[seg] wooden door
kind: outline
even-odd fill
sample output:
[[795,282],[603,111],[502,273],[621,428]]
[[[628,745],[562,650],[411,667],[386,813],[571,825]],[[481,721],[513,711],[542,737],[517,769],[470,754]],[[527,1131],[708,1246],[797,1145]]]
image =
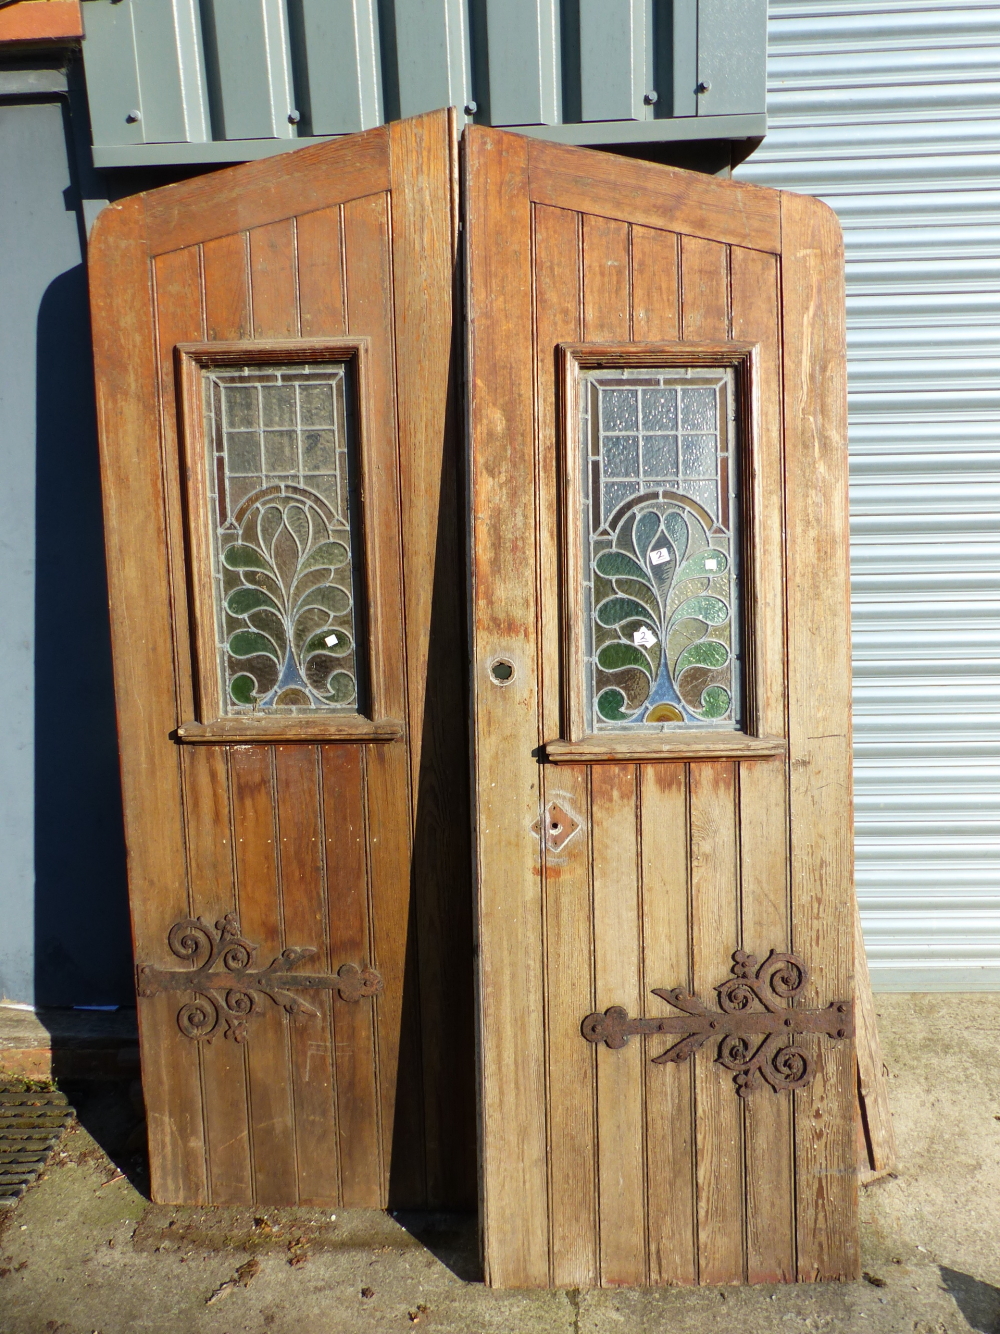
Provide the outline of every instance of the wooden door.
[[109,207],[97,222],[90,259],[110,584],[144,1088],[155,1199],[179,1203],[468,1206],[474,1198],[475,1145],[464,662],[452,361],[452,288],[457,229],[455,119],[445,111],[140,195]]
[[474,127],[465,133],[465,189],[471,497],[474,764],[484,1245],[488,1282],[503,1286],[783,1281],[856,1277],[855,1099],[844,360],[842,258],[835,216],[818,201]]

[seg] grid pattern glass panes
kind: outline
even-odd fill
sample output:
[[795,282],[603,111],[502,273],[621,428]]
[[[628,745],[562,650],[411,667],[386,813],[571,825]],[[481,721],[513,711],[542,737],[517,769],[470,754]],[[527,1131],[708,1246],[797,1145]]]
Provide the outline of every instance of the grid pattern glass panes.
[[585,683],[586,722],[591,732],[655,732],[691,729],[736,729],[740,727],[738,519],[733,372],[717,368],[641,369],[589,371],[581,382]]
[[359,708],[358,635],[353,423],[350,387],[343,363],[212,368],[203,371],[218,670],[224,713],[230,716],[356,713]]

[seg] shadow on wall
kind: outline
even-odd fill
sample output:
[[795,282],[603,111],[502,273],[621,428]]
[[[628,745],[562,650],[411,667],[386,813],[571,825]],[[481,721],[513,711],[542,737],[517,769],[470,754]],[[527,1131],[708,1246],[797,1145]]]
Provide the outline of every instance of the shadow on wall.
[[134,1004],[123,829],[110,642],[87,288],[84,266],[79,264],[51,282],[40,304],[37,335],[37,440],[35,660],[35,1005]]

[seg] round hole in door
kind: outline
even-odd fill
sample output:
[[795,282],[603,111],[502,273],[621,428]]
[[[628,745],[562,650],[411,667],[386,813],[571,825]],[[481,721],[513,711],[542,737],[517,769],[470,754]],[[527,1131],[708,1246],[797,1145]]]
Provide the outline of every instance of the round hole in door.
[[509,684],[513,680],[515,673],[514,665],[509,660],[502,658],[497,658],[489,666],[490,675],[494,683],[501,686]]

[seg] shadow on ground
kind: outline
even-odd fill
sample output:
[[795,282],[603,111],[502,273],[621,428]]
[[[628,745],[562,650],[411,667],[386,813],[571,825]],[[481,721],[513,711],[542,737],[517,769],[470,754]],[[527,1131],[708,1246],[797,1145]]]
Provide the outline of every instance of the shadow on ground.
[[940,1271],[943,1283],[971,1328],[981,1334],[1000,1334],[1000,1289],[991,1284],[976,1279],[969,1275],[942,1265]]
[[393,1215],[396,1222],[459,1279],[465,1282],[483,1282],[483,1274],[478,1242],[478,1217],[471,1213],[436,1213],[409,1211],[396,1211]]

